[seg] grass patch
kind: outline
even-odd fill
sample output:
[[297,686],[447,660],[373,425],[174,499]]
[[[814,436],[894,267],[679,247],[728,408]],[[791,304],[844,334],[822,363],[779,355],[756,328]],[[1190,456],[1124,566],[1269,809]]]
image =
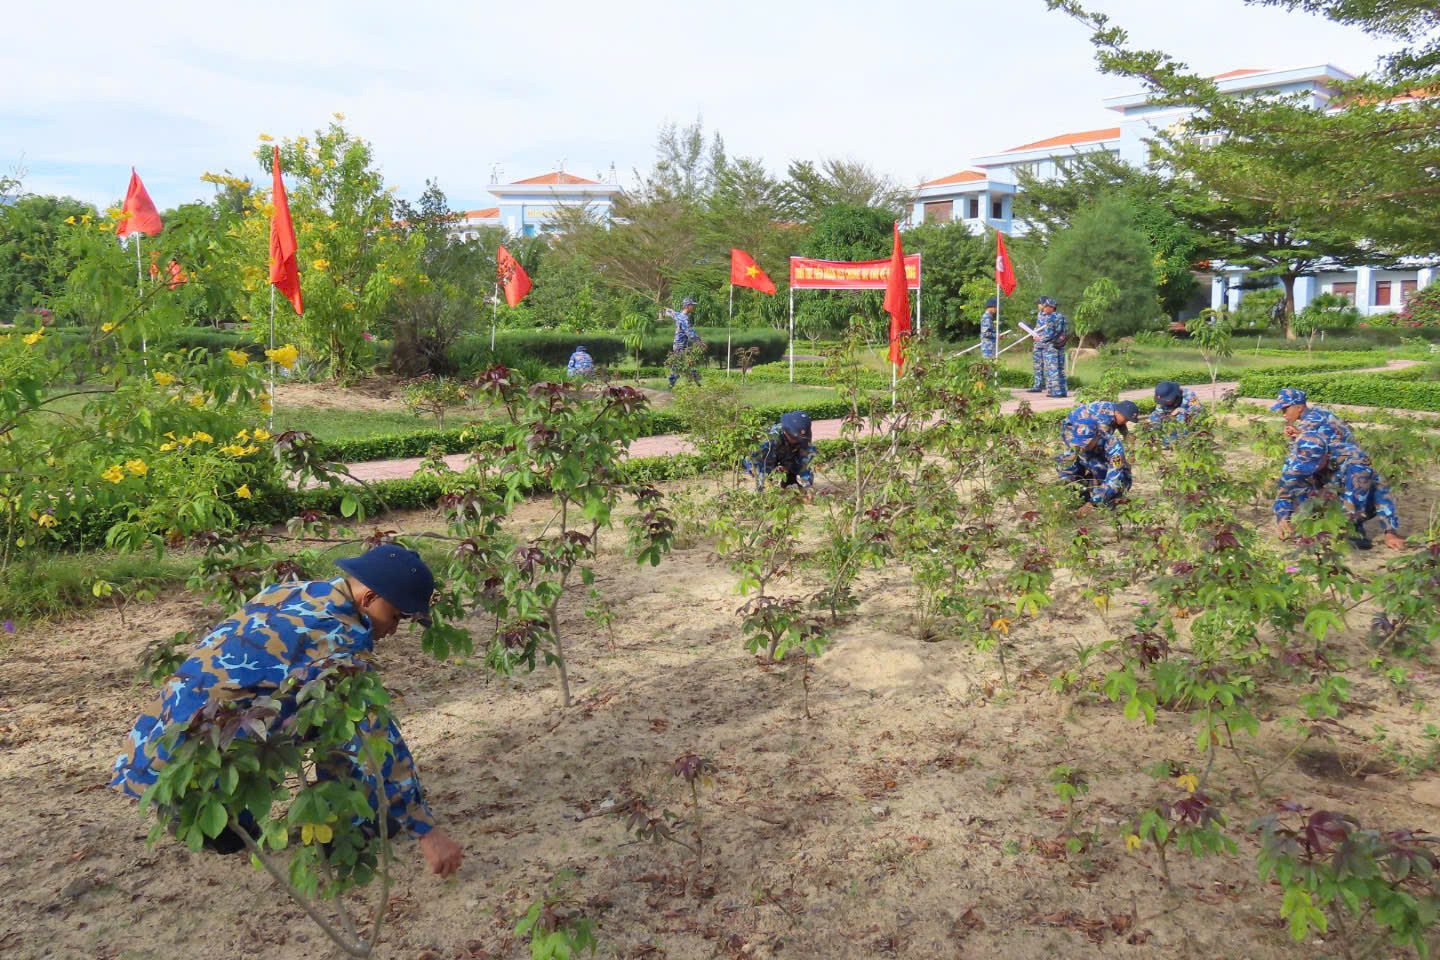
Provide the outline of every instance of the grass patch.
[[[198,558],[181,554],[167,554],[158,561],[152,553],[104,554],[33,553],[20,556],[0,573],[0,618],[21,622],[51,619],[93,606],[123,604],[140,594],[183,583],[198,566]],[[114,584],[114,592],[104,599],[96,596],[92,587],[98,580]]]

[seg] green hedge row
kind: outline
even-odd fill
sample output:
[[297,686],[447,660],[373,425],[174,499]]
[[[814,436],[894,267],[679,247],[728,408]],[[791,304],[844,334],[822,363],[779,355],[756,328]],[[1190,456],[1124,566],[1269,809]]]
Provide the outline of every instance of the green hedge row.
[[1294,376],[1250,375],[1240,380],[1239,393],[1243,397],[1274,399],[1282,388],[1297,388],[1305,391],[1310,401],[1317,403],[1346,404],[1401,410],[1440,411],[1440,383],[1414,379],[1423,373],[1423,368],[1413,368],[1408,370],[1371,374],[1355,374],[1344,376]]
[[[497,336],[495,353],[491,353],[489,334],[463,337],[450,348],[449,357],[462,377],[473,377],[497,358],[536,359],[548,366],[565,366],[577,345],[584,345],[597,364],[614,365],[632,356],[619,333],[580,333],[538,330],[534,331],[506,331]],[[749,330],[731,330],[731,351],[745,347],[756,347],[760,351],[757,362],[774,361],[785,354],[788,342],[786,332],[768,329]],[[645,337],[639,352],[642,365],[663,365],[673,346],[673,332]],[[726,330],[722,327],[697,328],[707,347],[707,359],[723,365],[726,355]]]

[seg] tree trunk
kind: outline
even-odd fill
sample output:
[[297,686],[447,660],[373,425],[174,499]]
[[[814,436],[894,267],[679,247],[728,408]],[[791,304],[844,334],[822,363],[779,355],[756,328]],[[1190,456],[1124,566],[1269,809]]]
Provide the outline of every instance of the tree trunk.
[[1285,294],[1284,304],[1285,308],[1284,318],[1285,322],[1285,336],[1289,341],[1298,338],[1291,321],[1294,315],[1294,288],[1297,277],[1288,274],[1282,277]]

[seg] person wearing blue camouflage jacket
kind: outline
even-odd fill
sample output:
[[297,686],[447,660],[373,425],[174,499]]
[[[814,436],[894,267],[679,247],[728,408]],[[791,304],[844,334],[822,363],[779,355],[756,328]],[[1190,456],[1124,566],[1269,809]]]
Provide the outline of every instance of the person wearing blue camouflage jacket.
[[1281,412],[1286,424],[1285,435],[1293,440],[1305,433],[1318,433],[1328,442],[1354,443],[1356,438],[1351,427],[1342,419],[1330,411],[1308,405],[1308,397],[1304,390],[1285,388],[1280,391],[1276,403],[1271,406],[1272,412]]
[[[1174,381],[1162,381],[1156,385],[1154,392],[1156,407],[1147,420],[1151,428],[1165,428],[1164,439],[1167,444],[1176,437],[1187,435],[1190,427],[1204,415],[1205,409],[1194,390],[1182,387]],[[1172,425],[1180,424],[1185,430]]]
[[744,458],[743,465],[746,472],[756,478],[756,490],[762,489],[768,475],[772,473],[784,473],[782,488],[797,486],[805,490],[813,486],[813,473],[809,467],[816,453],[812,440],[812,425],[810,416],[802,411],[793,411],[783,415],[780,422],[770,428],[766,441],[751,456]]
[[1043,379],[1043,390],[1051,397],[1068,397],[1068,384],[1064,364],[1064,349],[1068,336],[1068,321],[1064,315],[1058,312],[1056,299],[1049,297],[1041,297],[1039,303],[1039,314],[1034,338],[1036,346],[1032,361],[1036,378],[1030,392],[1041,392]]
[[1385,544],[1392,549],[1402,549],[1406,542],[1398,535],[1399,524],[1395,506],[1384,479],[1374,469],[1367,452],[1353,443],[1331,441],[1321,432],[1308,432],[1301,435],[1291,447],[1278,482],[1277,496],[1273,508],[1278,531],[1283,539],[1295,532],[1291,519],[1300,505],[1318,493],[1326,484],[1334,484],[1338,491],[1342,507],[1355,527],[1355,534],[1349,539],[1358,549],[1369,550],[1373,545],[1365,529],[1365,523],[1372,518],[1380,518]]
[[1138,417],[1138,407],[1131,401],[1097,401],[1081,404],[1070,411],[1063,425],[1085,422],[1094,422],[1104,432],[1118,431],[1123,434],[1128,433],[1128,423]]
[[1041,297],[1036,300],[1036,312],[1033,322],[1034,334],[1031,339],[1032,345],[1032,368],[1033,378],[1032,387],[1026,392],[1037,393],[1043,393],[1046,387],[1045,372],[1045,353],[1046,347],[1042,339],[1042,329],[1044,322],[1043,304],[1049,298]]
[[[188,727],[194,716],[214,701],[244,706],[258,697],[275,695],[286,679],[298,679],[295,690],[338,659],[370,667],[375,640],[391,635],[406,616],[425,624],[435,580],[417,552],[386,543],[360,556],[336,561],[346,576],[330,581],[280,583],[267,588],[209,633],[164,686],[157,701],[140,716],[130,733],[128,749],[116,759],[111,787],[132,798],[140,798],[169,759],[166,731]],[[425,799],[412,756],[394,723],[384,732],[392,747],[378,778],[365,771],[356,758],[363,737],[371,732],[362,721],[358,727],[349,769],[316,771],[321,776],[353,776],[368,794],[372,810],[380,811],[382,790],[387,831],[405,830],[416,837],[432,871],[446,876],[458,869],[463,851],[436,823]],[[204,844],[219,853],[234,853],[246,848],[244,840],[228,828]],[[270,722],[271,729],[283,725],[297,710],[293,693],[281,698],[281,711]],[[239,824],[254,836],[259,828],[246,812]]]
[[567,376],[573,379],[584,379],[593,375],[595,370],[593,360],[585,346],[581,345],[574,350],[567,364]]
[[1097,506],[1112,506],[1132,485],[1132,476],[1119,431],[1105,428],[1093,419],[1082,418],[1065,423],[1062,433],[1064,445],[1055,458],[1058,474],[1063,482],[1083,485],[1086,502],[1081,511],[1087,512]]
[[997,298],[992,297],[987,300],[980,319],[980,349],[982,357],[986,359],[995,359],[998,354],[998,337],[999,333],[996,313],[998,304]]
[[675,333],[670,361],[669,385],[673,388],[683,371],[697,384],[701,383],[698,368],[698,357],[693,356],[694,351],[703,346],[703,342],[695,328],[693,321],[693,314],[696,302],[693,298],[687,297],[682,300],[682,307],[680,311],[663,308],[660,315],[674,321]]

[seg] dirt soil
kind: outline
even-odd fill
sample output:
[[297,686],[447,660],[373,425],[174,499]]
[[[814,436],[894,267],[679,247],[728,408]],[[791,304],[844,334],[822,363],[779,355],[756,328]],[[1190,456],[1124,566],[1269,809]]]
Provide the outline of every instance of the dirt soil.
[[[1052,693],[1049,678],[1073,664],[1076,644],[1096,642],[1127,621],[1144,588],[1127,593],[1105,621],[1062,575],[1051,608],[1014,628],[1006,686],[996,658],[955,641],[924,643],[914,639],[909,572],[892,565],[863,584],[864,605],[835,631],[833,648],[810,669],[807,719],[800,662],[761,665],[741,647],[732,574],[697,537],[656,568],[638,568],[616,550],[603,556],[598,586],[617,609],[613,638],[583,617],[583,592],[563,606],[577,704],[560,711],[553,670],[495,681],[474,661],[435,662],[405,633],[381,643],[377,659],[437,814],[466,850],[459,876],[445,882],[427,873],[414,842],[402,840],[382,958],[526,958],[529,946],[511,936],[517,916],[547,890],[561,891],[597,920],[601,957],[686,958],[1054,957],[1271,958],[1335,955],[1336,944],[1290,942],[1277,889],[1257,882],[1254,841],[1241,837],[1238,856],[1171,857],[1177,894],[1167,895],[1152,857],[1124,851],[1124,823],[1177,788],[1142,772],[1163,759],[1194,761],[1191,718],[1162,710],[1153,728],[1131,721],[1100,696]],[[266,875],[240,858],[192,854],[168,838],[146,850],[147,821],[105,782],[132,720],[154,693],[132,683],[134,661],[147,642],[181,629],[206,629],[217,613],[180,591],[119,617],[109,611],[21,633],[0,656],[0,879],[0,957],[106,958],[249,957],[282,960],[340,956]],[[1359,629],[1345,638],[1355,701],[1328,742],[1285,762],[1296,737],[1279,723],[1295,705],[1277,701],[1246,753],[1279,769],[1266,785],[1276,798],[1355,813],[1368,824],[1421,828],[1435,824],[1440,788],[1433,774],[1410,783],[1374,761],[1367,776],[1347,773],[1379,755],[1363,738],[1380,722],[1413,750],[1440,690],[1434,670],[1412,663],[1413,689],[1403,703],[1365,664]],[[715,761],[714,784],[700,788],[704,864],[675,843],[634,843],[606,806],[635,792],[693,823],[698,815],[671,765],[692,750]],[[1050,789],[1049,772],[1061,762],[1089,772],[1091,793],[1077,802],[1076,826],[1100,834],[1087,853],[1070,853],[1063,842],[1065,811]],[[1242,824],[1269,810],[1228,751],[1212,773],[1212,791],[1235,793],[1228,812]],[[1400,506],[1417,524],[1436,501],[1433,484],[1406,490]],[[523,506],[516,526],[534,530],[547,514],[543,502]],[[819,586],[802,575],[780,585],[784,595],[804,595]],[[1357,564],[1372,571],[1384,561],[1378,549]]]

